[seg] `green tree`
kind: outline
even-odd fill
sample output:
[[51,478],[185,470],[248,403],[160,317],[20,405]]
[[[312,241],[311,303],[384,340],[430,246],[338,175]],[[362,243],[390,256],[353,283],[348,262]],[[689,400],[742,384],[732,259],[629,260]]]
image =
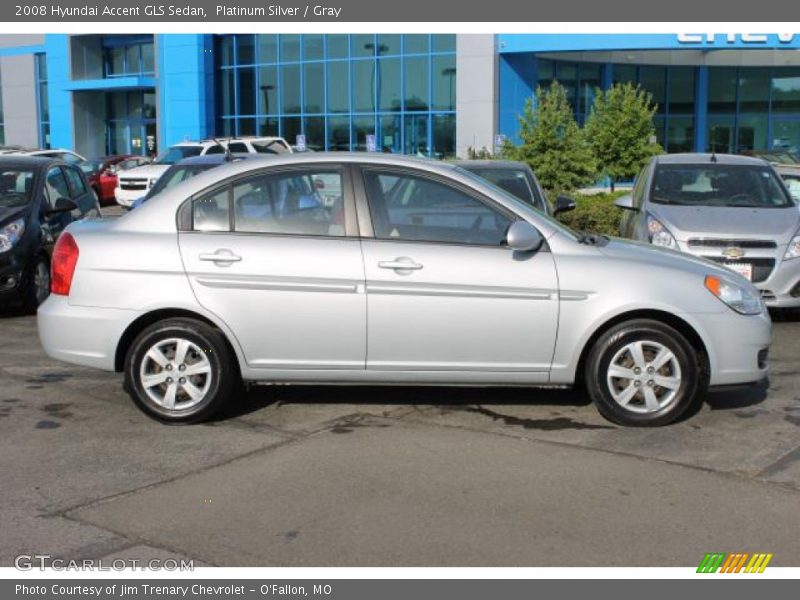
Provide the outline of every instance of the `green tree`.
[[548,89],[536,88],[536,105],[533,98],[529,98],[519,119],[521,144],[517,145],[507,141],[503,149],[503,157],[523,161],[530,165],[543,187],[550,192],[572,191],[595,182],[597,174],[596,163],[592,151],[574,117],[572,108],[567,99],[565,87],[554,81]]
[[601,174],[610,178],[612,191],[617,180],[634,178],[651,157],[662,152],[662,148],[651,140],[655,140],[655,129],[653,123],[653,116],[658,108],[653,104],[651,94],[629,83],[615,84],[605,91],[597,90],[584,130],[598,163],[598,167]]

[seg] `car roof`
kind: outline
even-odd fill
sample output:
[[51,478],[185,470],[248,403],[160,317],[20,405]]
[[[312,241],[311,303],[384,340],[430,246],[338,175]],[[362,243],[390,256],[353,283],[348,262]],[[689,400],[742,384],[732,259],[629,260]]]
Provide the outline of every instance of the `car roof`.
[[471,167],[478,168],[487,168],[506,169],[510,170],[517,169],[527,169],[528,167],[527,163],[521,161],[501,160],[482,159],[480,160],[458,160],[448,161],[453,164],[468,169]]
[[9,168],[31,169],[40,168],[52,163],[61,164],[65,164],[59,159],[48,157],[36,156],[17,154],[15,155],[0,155],[0,168],[10,169]]
[[676,154],[667,154],[658,156],[655,160],[659,164],[703,164],[710,163],[734,165],[746,165],[763,166],[770,163],[762,158],[757,157],[727,154],[697,153],[678,153]]
[[[177,162],[174,166],[194,165],[217,164],[221,164],[227,162],[225,153],[215,153],[185,158]],[[259,155],[252,153],[231,153],[230,155],[233,160],[236,161],[253,157]]]

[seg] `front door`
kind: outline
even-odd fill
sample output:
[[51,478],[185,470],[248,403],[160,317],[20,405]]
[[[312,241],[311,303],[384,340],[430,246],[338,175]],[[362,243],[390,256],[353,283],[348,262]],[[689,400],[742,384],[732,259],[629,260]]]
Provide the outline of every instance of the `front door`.
[[448,381],[466,380],[540,382],[547,380],[556,338],[558,315],[558,287],[554,259],[546,248],[526,253],[514,252],[504,245],[505,234],[515,216],[469,190],[419,172],[364,166],[362,173],[375,239],[364,239],[363,246],[368,298],[368,370],[428,372],[431,380]]
[[[206,193],[192,200],[190,225],[178,235],[182,257],[198,302],[226,323],[240,343],[248,365],[253,368],[318,370],[365,369],[366,306],[363,263],[352,209],[345,207],[343,172],[338,166],[323,165],[250,174]],[[339,195],[322,197],[319,190],[339,189]]]

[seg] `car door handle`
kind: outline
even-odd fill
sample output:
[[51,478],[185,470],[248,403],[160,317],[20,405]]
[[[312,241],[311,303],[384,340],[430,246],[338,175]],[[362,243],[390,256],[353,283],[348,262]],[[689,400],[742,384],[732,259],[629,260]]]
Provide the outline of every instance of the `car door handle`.
[[235,254],[228,250],[219,250],[213,253],[203,253],[199,255],[199,260],[204,261],[218,262],[225,263],[238,262],[242,260],[242,257]]
[[383,269],[404,270],[418,270],[423,268],[422,264],[417,263],[411,259],[406,257],[401,257],[391,261],[384,261],[378,262],[378,267]]

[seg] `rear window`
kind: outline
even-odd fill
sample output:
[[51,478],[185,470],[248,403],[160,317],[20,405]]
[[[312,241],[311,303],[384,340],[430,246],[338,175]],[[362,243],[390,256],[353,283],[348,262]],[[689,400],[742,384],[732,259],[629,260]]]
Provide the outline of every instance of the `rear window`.
[[780,184],[777,176],[770,167],[758,165],[710,164],[661,164],[656,167],[650,194],[650,201],[659,204],[718,207],[783,208],[792,206],[793,202]]

